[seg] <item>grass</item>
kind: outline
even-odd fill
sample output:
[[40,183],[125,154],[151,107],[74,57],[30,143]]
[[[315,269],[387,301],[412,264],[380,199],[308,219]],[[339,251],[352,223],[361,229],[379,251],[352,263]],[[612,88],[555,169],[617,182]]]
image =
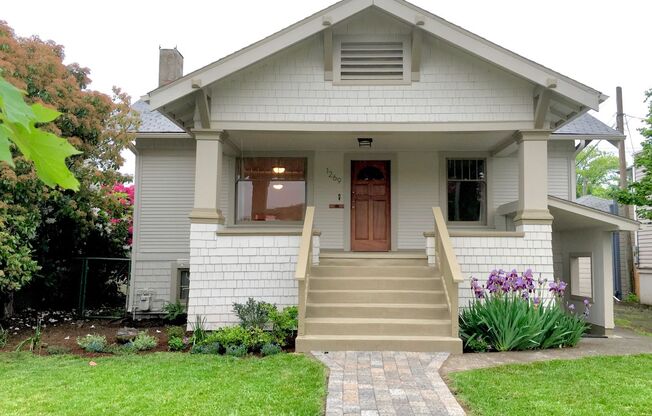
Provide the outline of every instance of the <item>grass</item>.
[[281,354],[264,358],[252,358],[238,359],[224,356],[163,353],[95,358],[96,366],[89,366],[89,359],[72,356],[35,356],[30,354],[0,353],[0,415],[180,415],[322,415],[326,391],[326,369],[318,362],[302,355]]
[[641,335],[652,336],[652,307],[633,303],[626,303],[615,303],[614,308],[615,322],[616,326],[629,329],[634,331]]
[[541,415],[587,416],[600,415],[649,415],[652,398],[652,355],[639,355],[635,356],[603,356],[591,357],[575,360],[559,360],[521,365],[506,365],[493,368],[453,373],[449,375],[458,397],[470,410],[470,414],[487,416],[496,415],[524,416]]

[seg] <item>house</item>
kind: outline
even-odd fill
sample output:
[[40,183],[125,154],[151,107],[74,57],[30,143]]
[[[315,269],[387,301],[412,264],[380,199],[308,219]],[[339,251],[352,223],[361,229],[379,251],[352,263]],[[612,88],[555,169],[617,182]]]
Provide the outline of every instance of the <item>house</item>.
[[248,47],[182,77],[183,56],[175,49],[161,50],[160,86],[137,104],[145,118],[135,146],[137,152],[135,234],[129,308],[136,315],[159,313],[165,302],[187,302],[189,323],[200,317],[211,329],[236,322],[231,305],[252,297],[280,305],[299,305],[297,350],[378,349],[461,352],[456,315],[470,301],[470,276],[484,277],[494,268],[532,269],[543,278],[569,281],[568,301],[580,304],[586,296],[593,304],[591,320],[597,332],[608,333],[613,328],[612,231],[637,229],[637,222],[575,204],[574,160],[578,145],[594,139],[623,140],[623,136],[563,129],[608,98],[604,94],[492,43],[403,0],[344,0]]

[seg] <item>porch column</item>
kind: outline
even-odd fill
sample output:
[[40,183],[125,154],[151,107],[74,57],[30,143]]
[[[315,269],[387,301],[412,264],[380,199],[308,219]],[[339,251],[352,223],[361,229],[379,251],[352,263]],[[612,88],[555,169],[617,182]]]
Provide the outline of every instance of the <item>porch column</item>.
[[201,129],[192,130],[196,140],[196,149],[194,199],[193,209],[190,215],[191,222],[203,224],[224,224],[224,218],[219,207],[220,190],[222,171],[223,138],[224,132],[219,130]]
[[548,157],[547,152],[550,130],[524,130],[517,133],[519,174],[519,197],[518,210],[514,221],[516,225],[533,224],[541,224],[550,225],[553,218],[548,209]]

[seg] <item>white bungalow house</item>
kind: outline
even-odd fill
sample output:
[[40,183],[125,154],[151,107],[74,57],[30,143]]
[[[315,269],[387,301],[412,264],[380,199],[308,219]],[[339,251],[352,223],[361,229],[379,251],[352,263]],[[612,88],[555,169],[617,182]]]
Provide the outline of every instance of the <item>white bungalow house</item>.
[[594,330],[607,333],[613,328],[611,231],[637,229],[634,221],[575,204],[575,151],[590,140],[623,140],[621,135],[585,114],[607,98],[604,94],[488,41],[403,0],[344,0],[248,47],[184,76],[179,51],[161,50],[160,86],[135,106],[144,119],[135,146],[137,155],[135,233],[129,307],[136,316],[160,312],[165,302],[187,301],[189,322],[201,315],[211,329],[236,322],[231,305],[252,297],[280,305],[299,305],[300,319],[297,350],[388,349],[461,352],[457,329],[457,310],[470,300],[469,277],[484,278],[494,268],[532,269],[544,278],[567,280],[569,302],[591,299]]

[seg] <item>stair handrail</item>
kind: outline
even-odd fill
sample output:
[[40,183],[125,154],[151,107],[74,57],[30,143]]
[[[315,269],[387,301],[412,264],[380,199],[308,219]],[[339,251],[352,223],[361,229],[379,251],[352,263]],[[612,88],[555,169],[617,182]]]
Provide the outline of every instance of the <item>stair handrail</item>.
[[301,236],[295,274],[295,278],[298,282],[298,335],[301,336],[305,334],[305,317],[309,279],[312,265],[313,249],[313,227],[315,206],[309,206],[306,210],[303,228]]
[[443,286],[449,309],[452,324],[451,327],[453,337],[459,337],[459,331],[458,311],[459,303],[459,284],[464,280],[450,237],[442,211],[440,207],[432,207],[435,226],[434,240],[435,238],[435,258],[436,264],[442,276]]

